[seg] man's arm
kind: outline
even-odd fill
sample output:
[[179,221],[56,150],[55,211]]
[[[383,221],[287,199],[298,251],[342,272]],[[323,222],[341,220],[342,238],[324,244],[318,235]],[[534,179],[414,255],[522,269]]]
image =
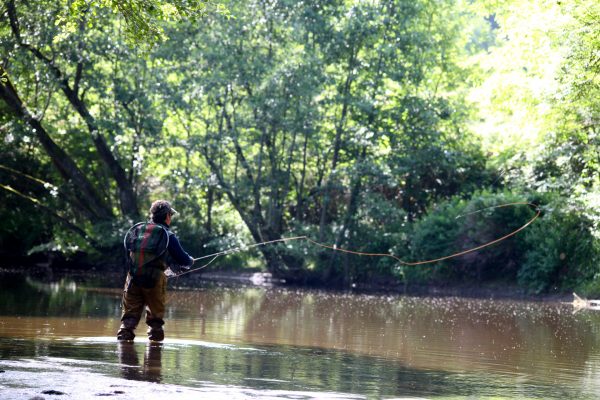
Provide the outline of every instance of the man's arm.
[[171,257],[178,265],[183,266],[191,266],[194,262],[193,258],[183,249],[177,237],[173,233],[169,238],[168,250]]

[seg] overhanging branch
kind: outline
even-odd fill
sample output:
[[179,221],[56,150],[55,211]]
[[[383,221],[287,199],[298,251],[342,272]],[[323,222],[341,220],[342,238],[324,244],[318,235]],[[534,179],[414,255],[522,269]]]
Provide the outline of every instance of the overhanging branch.
[[43,204],[37,199],[21,192],[7,185],[0,184],[0,188],[17,196],[28,201],[36,207],[47,213],[51,216],[56,219],[62,224],[69,229],[83,238],[95,248],[99,249],[100,246],[93,239],[89,237],[87,233],[79,227],[71,222],[66,218],[58,214],[48,207]]

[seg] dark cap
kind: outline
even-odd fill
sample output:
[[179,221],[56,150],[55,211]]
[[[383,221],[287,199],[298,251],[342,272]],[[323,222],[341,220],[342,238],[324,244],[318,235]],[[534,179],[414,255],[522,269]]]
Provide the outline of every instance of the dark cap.
[[163,220],[168,214],[172,215],[178,213],[171,205],[169,201],[163,200],[158,200],[153,202],[149,210],[152,218],[155,220]]

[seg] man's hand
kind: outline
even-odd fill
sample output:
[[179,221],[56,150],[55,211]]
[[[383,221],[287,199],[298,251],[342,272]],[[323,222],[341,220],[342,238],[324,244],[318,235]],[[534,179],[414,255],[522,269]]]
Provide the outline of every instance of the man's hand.
[[169,266],[164,272],[165,276],[168,278],[175,277],[177,275]]

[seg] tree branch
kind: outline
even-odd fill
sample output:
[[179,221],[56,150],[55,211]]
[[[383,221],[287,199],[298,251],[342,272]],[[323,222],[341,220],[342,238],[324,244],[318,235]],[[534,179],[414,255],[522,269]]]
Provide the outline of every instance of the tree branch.
[[74,86],[73,90],[76,96],[79,94],[80,82],[82,78],[83,67],[83,63],[82,62],[78,62],[77,64],[75,77],[74,82]]
[[76,225],[71,222],[66,218],[58,214],[48,207],[44,205],[37,199],[20,192],[15,189],[11,187],[6,185],[0,184],[0,188],[28,201],[38,208],[47,213],[60,222],[66,227],[76,233],[83,238],[95,248],[98,249],[101,247],[93,239],[89,237],[87,233]]
[[[46,152],[50,157],[53,164],[63,178],[68,182],[73,182],[83,198],[81,203],[91,219],[110,219],[112,215],[110,208],[103,203],[93,186],[68,154],[52,140],[39,120],[33,117],[20,98],[8,76],[4,76],[7,82],[0,84],[0,97],[14,113],[18,117],[30,126]],[[4,69],[0,65],[0,75],[5,73]]]
[[[7,5],[11,28],[19,46],[29,51],[49,68],[67,99],[86,124],[93,141],[100,157],[116,182],[119,189],[119,193],[121,210],[124,214],[136,217],[139,215],[136,197],[131,184],[127,178],[127,174],[120,164],[116,159],[111,151],[104,138],[100,133],[98,125],[95,119],[88,110],[87,106],[78,95],[77,91],[72,88],[69,84],[68,79],[55,64],[54,61],[45,56],[40,50],[22,40],[20,29],[15,7],[14,0],[8,0]],[[76,77],[77,86],[79,84]]]

